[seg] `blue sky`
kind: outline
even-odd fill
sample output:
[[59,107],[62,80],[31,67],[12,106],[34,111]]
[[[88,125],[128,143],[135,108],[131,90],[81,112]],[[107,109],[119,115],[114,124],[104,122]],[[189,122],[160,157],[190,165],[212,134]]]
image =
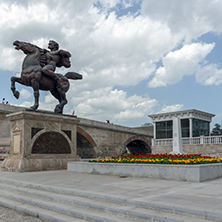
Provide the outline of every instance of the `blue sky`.
[[[0,54],[1,95],[11,104],[29,107],[33,104],[33,93],[31,88],[17,84],[15,85],[21,94],[19,99],[14,98],[10,88],[10,76],[20,75],[22,62],[24,55],[22,51],[15,50],[12,44],[17,39],[35,44],[43,48],[47,48],[48,40],[53,39],[59,43],[61,49],[69,50],[72,55],[71,60],[72,67],[68,69],[63,68],[57,69],[57,72],[64,74],[69,71],[79,72],[84,76],[82,81],[71,81],[71,86],[67,94],[68,102],[63,112],[70,115],[74,109],[77,116],[102,121],[109,119],[111,123],[128,126],[139,126],[152,120],[147,116],[156,113],[192,109],[196,109],[215,114],[211,127],[216,123],[222,123],[222,106],[220,102],[220,97],[222,90],[222,60],[221,56],[222,50],[222,1],[198,0],[194,1],[188,0],[184,1],[170,0],[105,0],[101,1],[93,0],[75,0],[71,1],[63,0],[47,1],[41,0],[37,1],[31,0],[16,1],[10,0],[0,0]],[[47,92],[40,91],[40,108],[53,111],[57,101]]]

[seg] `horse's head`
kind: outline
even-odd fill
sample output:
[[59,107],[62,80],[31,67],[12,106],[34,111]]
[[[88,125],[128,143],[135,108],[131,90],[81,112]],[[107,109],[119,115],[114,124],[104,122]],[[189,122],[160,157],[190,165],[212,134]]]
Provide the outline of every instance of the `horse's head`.
[[36,46],[29,43],[23,42],[21,42],[17,40],[13,42],[13,46],[14,45],[16,50],[20,50],[20,49],[26,54],[28,54],[36,52],[37,48]]
[[14,45],[16,50],[19,50],[20,48],[21,42],[20,42],[17,40],[13,42],[13,46]]

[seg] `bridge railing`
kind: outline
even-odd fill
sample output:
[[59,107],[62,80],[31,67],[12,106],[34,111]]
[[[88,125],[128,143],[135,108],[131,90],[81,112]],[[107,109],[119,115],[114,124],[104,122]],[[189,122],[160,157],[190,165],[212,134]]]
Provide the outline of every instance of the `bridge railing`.
[[[182,143],[183,145],[196,144],[222,144],[222,136],[199,136],[201,137],[186,138],[182,138]],[[173,139],[171,138],[169,139],[152,139],[152,146],[171,146],[173,143]]]

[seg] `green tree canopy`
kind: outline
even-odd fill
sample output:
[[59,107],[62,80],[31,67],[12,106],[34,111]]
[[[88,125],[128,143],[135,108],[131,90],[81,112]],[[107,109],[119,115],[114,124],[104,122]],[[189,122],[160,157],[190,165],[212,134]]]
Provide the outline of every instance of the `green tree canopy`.
[[214,128],[212,130],[212,134],[215,135],[222,135],[222,129],[221,124],[216,123],[214,126]]

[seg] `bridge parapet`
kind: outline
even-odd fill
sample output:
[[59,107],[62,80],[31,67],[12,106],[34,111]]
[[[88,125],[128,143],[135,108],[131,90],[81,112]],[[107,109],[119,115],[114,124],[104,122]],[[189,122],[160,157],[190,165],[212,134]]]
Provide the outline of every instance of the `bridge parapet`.
[[117,131],[119,132],[135,134],[140,135],[149,136],[147,137],[152,137],[148,131],[141,127],[133,128],[119,125],[102,122],[99,121],[82,118],[77,118],[81,121],[77,124],[80,126],[85,126],[90,127],[107,130],[113,131]]

